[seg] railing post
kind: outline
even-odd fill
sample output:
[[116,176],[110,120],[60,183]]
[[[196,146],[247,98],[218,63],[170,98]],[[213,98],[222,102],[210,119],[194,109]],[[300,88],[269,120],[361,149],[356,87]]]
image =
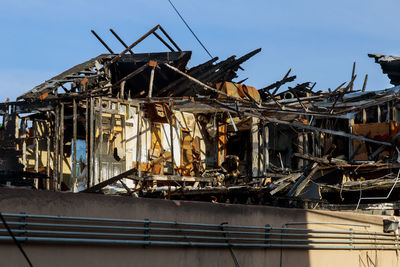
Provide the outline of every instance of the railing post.
[[[25,212],[21,212],[20,214],[25,216],[21,216],[19,222],[21,223],[19,229],[20,230],[22,231],[20,233],[19,236],[24,237],[25,237],[25,232],[26,222],[26,218],[25,214],[26,214]],[[21,240],[20,243],[22,243],[25,241]]]
[[[149,241],[150,237],[150,220],[146,218],[145,220],[144,218],[144,235],[145,235],[144,239],[145,241]],[[144,249],[145,248],[149,245],[144,245]]]
[[264,243],[266,244],[270,244],[270,236],[271,226],[270,224],[266,224],[265,227],[265,241]]
[[352,251],[353,247],[353,228],[348,229],[350,230],[350,248]]

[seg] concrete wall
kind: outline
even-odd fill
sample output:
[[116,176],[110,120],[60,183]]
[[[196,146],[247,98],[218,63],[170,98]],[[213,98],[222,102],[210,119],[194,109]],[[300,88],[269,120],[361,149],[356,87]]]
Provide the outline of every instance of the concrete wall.
[[[227,222],[231,224],[263,226],[269,224],[279,228],[283,223],[296,221],[321,222],[348,222],[366,224],[371,224],[371,228],[365,229],[352,227],[356,230],[382,231],[382,217],[369,215],[339,212],[333,212],[310,210],[288,209],[260,206],[254,206],[178,201],[97,195],[93,194],[79,194],[32,191],[20,189],[0,189],[0,211],[16,213],[23,212],[34,214],[115,218],[142,219],[205,223],[216,223]],[[235,266],[232,256],[227,248],[218,249],[200,248],[167,248],[153,247],[77,245],[41,245],[27,243],[23,245],[34,266],[164,266]],[[293,266],[399,266],[396,251],[376,251],[306,250],[302,249],[294,250],[283,249],[282,254],[282,267]],[[241,266],[280,266],[280,249],[244,249],[234,248],[235,253]],[[22,255],[13,243],[0,243],[0,266],[27,266]],[[348,229],[350,227],[326,225],[310,225],[309,228],[340,229]]]

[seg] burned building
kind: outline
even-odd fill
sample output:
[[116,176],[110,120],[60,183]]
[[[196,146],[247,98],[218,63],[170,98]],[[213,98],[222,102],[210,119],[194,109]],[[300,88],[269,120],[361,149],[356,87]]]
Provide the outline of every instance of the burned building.
[[[282,88],[295,80],[296,76],[290,76],[290,71],[280,80],[263,88],[256,88],[234,80],[242,64],[262,50],[258,49],[238,58],[234,56],[221,60],[215,58],[188,69],[191,51],[182,51],[161,26],[157,25],[131,45],[121,52],[116,54],[96,35],[109,51],[73,67],[37,86],[19,97],[16,102],[0,103],[0,111],[3,121],[0,131],[0,184],[11,186],[26,186],[48,190],[69,190],[73,192],[99,192],[151,197],[254,204],[295,205],[310,203],[315,207],[336,207],[366,203],[389,202],[397,209],[399,168],[399,152],[397,145],[400,133],[399,88],[395,75],[398,67],[385,61],[382,66],[396,86],[385,90],[366,91],[367,76],[362,89],[356,89],[353,85],[357,75],[353,72],[351,80],[332,90],[317,90],[315,83],[306,82]],[[133,48],[152,33],[171,51],[156,53],[134,53]],[[382,56],[374,55],[377,61],[382,62]]]

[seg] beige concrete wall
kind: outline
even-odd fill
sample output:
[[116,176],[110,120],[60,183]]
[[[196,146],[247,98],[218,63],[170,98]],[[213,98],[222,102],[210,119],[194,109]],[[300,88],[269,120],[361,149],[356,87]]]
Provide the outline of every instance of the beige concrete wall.
[[[266,223],[279,228],[284,223],[293,221],[324,222],[348,222],[366,224],[372,224],[368,231],[381,231],[382,217],[369,215],[338,212],[276,208],[263,206],[253,206],[165,200],[85,194],[60,193],[40,191],[0,189],[0,212],[42,214],[115,218],[142,219],[205,223],[217,223],[226,222],[232,224],[264,226]],[[121,246],[71,245],[42,245],[25,243],[24,248],[35,266],[199,266],[235,266],[231,254],[227,248],[214,249],[204,248],[173,248]],[[282,267],[297,266],[398,266],[398,259],[395,251],[350,251],[332,250],[328,251],[299,249],[295,250],[284,249],[282,256]],[[234,248],[235,253],[241,266],[279,266],[280,260],[280,249],[242,249]],[[27,266],[16,246],[10,243],[0,243],[0,266]],[[326,225],[309,225],[310,228],[338,229],[347,229],[350,227]]]

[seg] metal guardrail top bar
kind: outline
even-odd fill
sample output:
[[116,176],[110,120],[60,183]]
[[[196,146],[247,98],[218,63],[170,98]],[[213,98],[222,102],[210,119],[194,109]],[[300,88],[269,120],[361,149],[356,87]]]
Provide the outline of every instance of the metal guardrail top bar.
[[[189,226],[208,227],[212,227],[219,228],[222,226],[219,224],[210,224],[196,223],[174,222],[165,221],[145,220],[119,219],[103,218],[81,217],[62,216],[46,215],[27,214],[23,213],[18,214],[14,213],[2,213],[4,217],[19,217],[39,219],[58,219],[63,220],[86,221],[108,222],[131,223],[142,223],[160,224],[182,226]],[[242,228],[258,230],[274,229],[275,230],[302,230],[298,228],[288,228],[284,226],[280,228],[268,226],[252,226],[234,225],[224,224],[224,228]],[[305,222],[288,222],[283,225],[298,224],[325,224],[349,226],[370,227],[370,224],[358,224],[338,223],[320,222],[322,223],[312,222],[309,223]],[[369,234],[372,232],[364,232]]]

